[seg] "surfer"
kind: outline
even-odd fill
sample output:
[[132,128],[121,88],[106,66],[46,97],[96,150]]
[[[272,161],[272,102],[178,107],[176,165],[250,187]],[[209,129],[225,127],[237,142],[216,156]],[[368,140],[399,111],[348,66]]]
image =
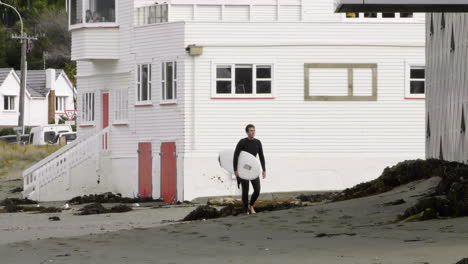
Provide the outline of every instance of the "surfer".
[[[237,145],[234,154],[233,164],[235,173],[237,179],[238,187],[242,184],[242,198],[244,209],[247,214],[255,214],[254,205],[259,196],[260,192],[260,179],[259,177],[253,180],[245,180],[240,178],[237,169],[238,159],[241,151],[245,151],[251,154],[256,157],[258,153],[263,171],[262,175],[264,180],[266,177],[265,161],[261,141],[255,138],[255,126],[251,124],[246,126],[245,130],[247,134],[247,137],[240,140]],[[251,182],[254,189],[254,191],[251,197],[250,203],[248,202],[249,182]]]

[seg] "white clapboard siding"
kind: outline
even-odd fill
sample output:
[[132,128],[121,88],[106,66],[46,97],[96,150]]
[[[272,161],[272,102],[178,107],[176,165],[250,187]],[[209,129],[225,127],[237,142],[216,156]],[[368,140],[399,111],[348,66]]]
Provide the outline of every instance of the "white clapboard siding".
[[72,60],[106,59],[119,59],[119,28],[104,28],[96,29],[84,28],[72,31],[72,48],[71,52]]
[[[100,132],[102,125],[101,96],[103,92],[110,92],[110,145],[111,169],[104,172],[113,178],[109,190],[131,196],[138,193],[138,142],[149,142],[153,143],[153,197],[159,197],[160,171],[159,151],[162,142],[176,142],[178,155],[177,170],[178,199],[188,199],[203,195],[235,194],[236,190],[224,190],[210,179],[221,174],[216,158],[218,151],[234,145],[245,134],[243,130],[247,122],[257,125],[257,135],[263,142],[273,172],[272,183],[265,187],[265,191],[288,191],[302,189],[339,189],[376,177],[383,168],[403,159],[419,158],[424,155],[425,113],[425,100],[405,100],[405,74],[408,61],[424,61],[424,15],[415,15],[415,19],[404,22],[394,19],[383,21],[353,22],[333,12],[333,1],[278,0],[226,1],[169,1],[169,22],[141,26],[135,25],[135,8],[154,4],[153,0],[118,0],[118,35],[112,38],[118,45],[118,59],[78,61],[78,93],[82,94],[91,91],[96,92],[95,119],[91,127],[79,127],[80,134]],[[351,101],[333,102],[304,100],[304,64],[317,64],[322,63],[359,64],[377,64],[378,82],[378,101]],[[273,64],[273,98],[253,100],[231,99],[212,99],[214,63]],[[348,69],[329,70],[312,69],[311,93],[348,95]],[[178,97],[175,105],[161,105],[161,62],[178,61]],[[152,101],[141,107],[136,100],[136,64],[152,63]],[[371,95],[372,73],[366,69],[353,69],[353,95]],[[284,182],[273,173],[284,174],[289,166],[297,167],[293,181]],[[185,49],[190,45],[203,46],[203,55],[196,57],[189,56]],[[87,44],[89,39],[77,32],[72,37],[77,45]],[[127,95],[128,108],[126,112],[120,108]],[[290,158],[283,164],[280,158],[285,156]],[[105,49],[94,56],[110,53]],[[127,115],[127,120],[117,117]]]
[[238,5],[240,6],[234,5],[226,5],[225,7],[224,5],[223,16],[223,21],[247,21],[249,20],[250,12],[250,7],[247,5]]

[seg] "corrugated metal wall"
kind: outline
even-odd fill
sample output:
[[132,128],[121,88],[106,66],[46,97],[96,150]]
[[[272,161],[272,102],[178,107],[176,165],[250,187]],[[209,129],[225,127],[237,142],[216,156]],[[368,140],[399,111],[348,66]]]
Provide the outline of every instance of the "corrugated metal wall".
[[466,133],[466,117],[468,102],[467,76],[466,72],[467,64],[468,46],[466,40],[468,36],[468,14],[442,13],[426,14],[427,24],[426,28],[427,56],[427,109],[426,118],[428,122],[426,130],[427,137],[426,156],[430,158],[441,158],[452,161],[468,162],[468,143]]

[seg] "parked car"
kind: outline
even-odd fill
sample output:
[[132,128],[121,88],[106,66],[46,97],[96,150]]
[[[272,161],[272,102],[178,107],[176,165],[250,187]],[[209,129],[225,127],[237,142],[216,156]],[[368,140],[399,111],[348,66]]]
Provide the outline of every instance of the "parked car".
[[[8,135],[4,136],[1,136],[0,138],[0,142],[2,142],[6,144],[16,144],[17,142],[17,136],[15,135]],[[21,144],[29,144],[29,134],[26,134],[21,136]]]
[[58,144],[58,137],[60,134],[67,133],[73,133],[72,129],[70,125],[48,125],[44,126],[41,126],[32,128],[30,134],[29,140],[30,144],[35,145],[37,145]]

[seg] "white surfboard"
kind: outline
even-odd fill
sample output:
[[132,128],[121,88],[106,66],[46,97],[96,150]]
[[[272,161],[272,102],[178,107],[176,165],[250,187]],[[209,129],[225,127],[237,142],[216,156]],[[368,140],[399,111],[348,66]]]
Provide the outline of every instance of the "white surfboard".
[[[262,171],[261,163],[256,157],[249,153],[242,150],[239,156],[237,169],[239,173],[239,177],[246,180],[253,180],[259,177]],[[234,150],[231,149],[229,150],[220,151],[218,159],[221,167],[230,173],[234,174],[233,162],[234,156]]]

